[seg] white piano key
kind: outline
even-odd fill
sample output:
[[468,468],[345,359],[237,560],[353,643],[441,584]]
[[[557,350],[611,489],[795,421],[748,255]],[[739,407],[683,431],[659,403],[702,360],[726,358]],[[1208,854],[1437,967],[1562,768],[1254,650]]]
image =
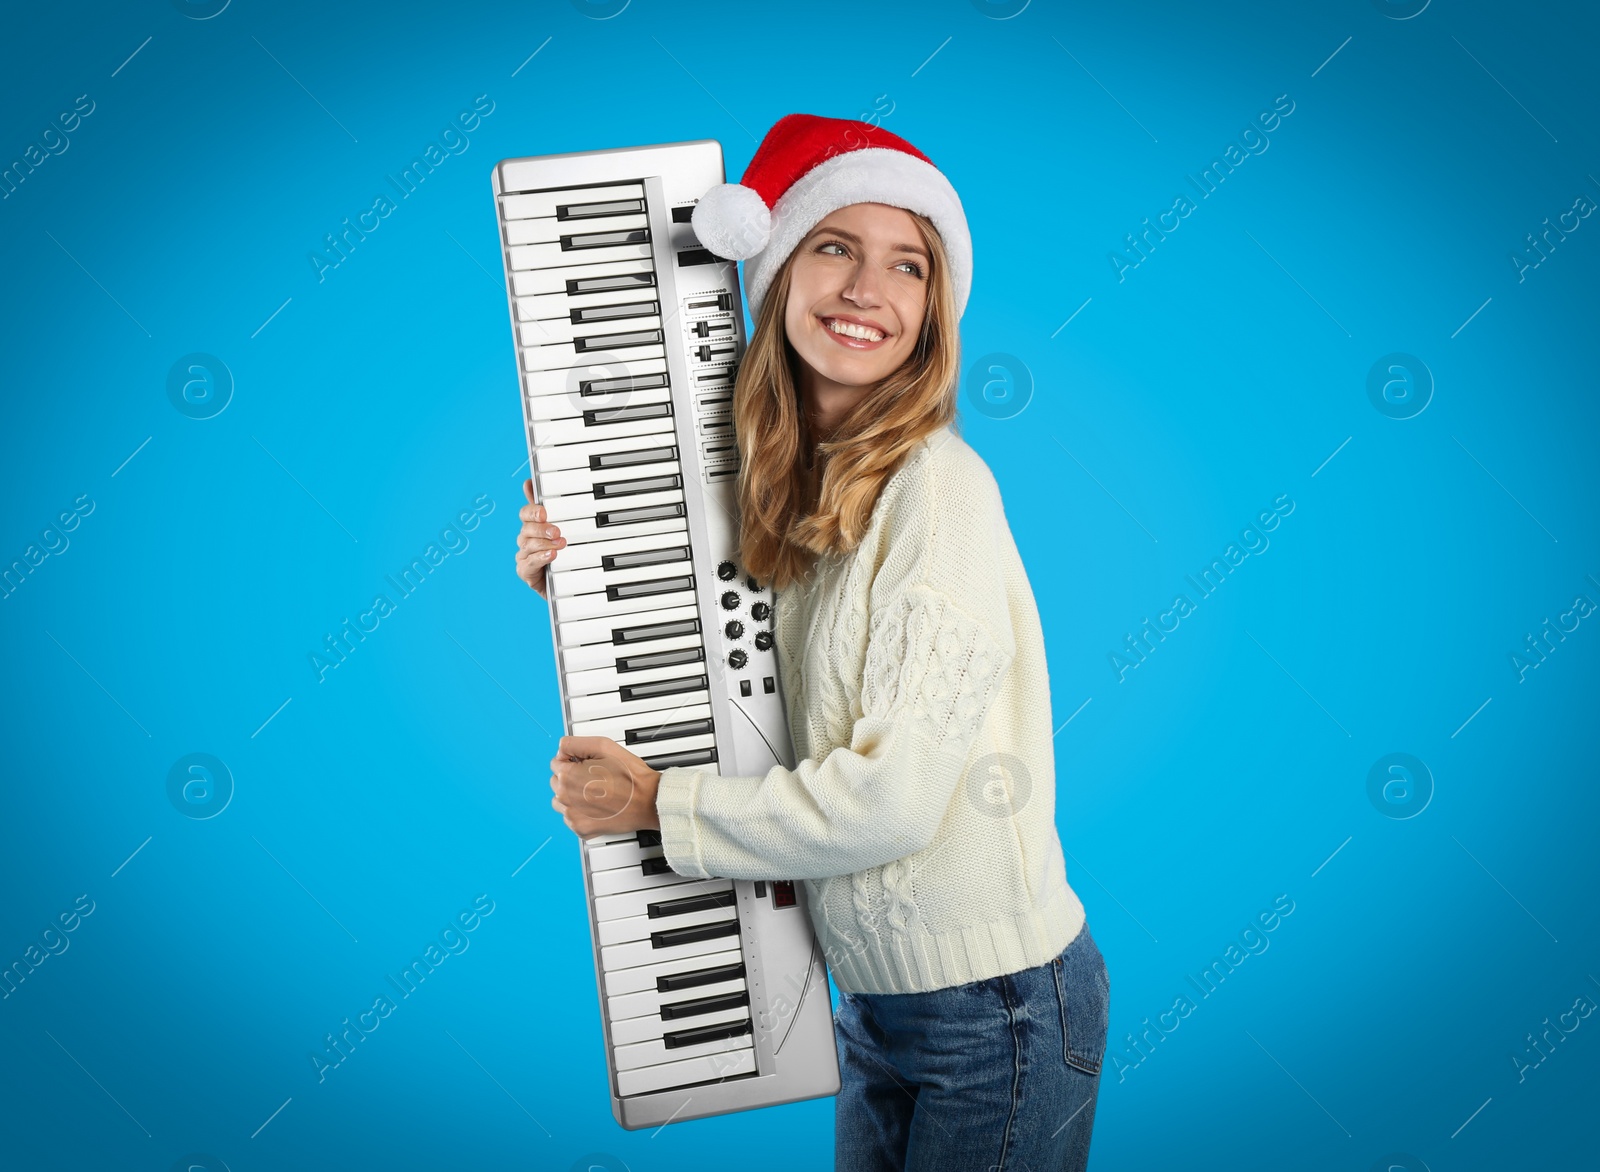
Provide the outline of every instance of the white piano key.
[[[609,640],[614,629],[645,625],[646,617],[660,608],[685,607],[694,603],[694,589],[682,589],[639,599],[619,600],[596,615],[593,594],[577,594],[552,600],[558,633],[578,628],[577,623],[605,623],[605,637]],[[569,609],[572,618],[564,617]],[[682,630],[671,634],[683,634]]]
[[666,384],[651,376],[666,375],[665,358],[631,358],[621,355],[594,355],[585,365],[563,369],[528,371],[524,376],[525,394],[530,397],[544,395],[581,393],[584,382],[607,384],[624,378],[629,379],[632,389],[646,389]]
[[675,438],[633,441],[628,436],[581,445],[568,445],[558,448],[542,449],[539,454],[540,475],[590,469],[590,455],[602,457],[609,461],[626,461],[611,465],[618,468],[628,468],[638,464],[677,459]]
[[681,1018],[664,1019],[657,1015],[649,1016],[637,1015],[629,1019],[611,1019],[611,1039],[614,1047],[658,1040],[667,1033],[687,1029],[752,1020],[751,1006],[747,1003],[709,1011]]
[[567,674],[568,692],[572,695],[592,695],[609,691],[613,692],[626,683],[641,683],[677,677],[688,671],[705,671],[705,654],[703,648],[692,648],[676,654],[672,658],[694,652],[694,658],[639,670],[619,671],[614,668],[599,668],[588,671]]
[[687,671],[704,671],[706,667],[706,647],[684,647],[672,652],[658,652],[658,648],[651,648],[646,652],[631,652],[627,658],[630,671],[621,671],[613,664],[584,671],[566,671],[566,690],[576,696],[589,696],[599,692],[616,692],[621,685],[673,677],[675,672],[680,676]]
[[658,1040],[613,1047],[614,1064],[618,1073],[669,1062],[684,1057],[697,1057],[746,1048],[752,1044],[748,1033],[670,1049]]
[[738,946],[740,936],[730,933],[666,947],[655,947],[650,940],[633,941],[601,948],[601,969],[607,972],[685,956],[701,956],[714,952],[723,951],[732,946]]
[[[624,622],[614,622],[603,619],[564,624],[558,627],[558,644],[565,652],[590,644],[604,644],[608,649],[615,646],[617,655],[626,653],[626,649],[652,646],[653,640],[650,636],[636,641],[613,643],[614,628],[642,628],[657,624],[670,624],[675,628],[689,620],[697,619],[698,608],[691,603],[663,606],[660,610],[631,614]],[[660,634],[668,638],[691,633],[688,629],[664,629]],[[567,554],[564,548],[556,557],[557,562]]]
[[602,247],[564,250],[557,244],[509,245],[507,253],[513,269],[522,270],[561,267],[567,279],[576,275],[571,270],[582,266],[636,259],[647,259],[651,257],[651,244],[647,241]]
[[575,293],[654,289],[654,261],[634,259],[581,266],[581,272],[573,273],[560,269],[521,270],[512,272],[513,293],[517,296],[541,295],[568,291],[570,287]]
[[592,492],[599,486],[660,476],[682,473],[681,461],[674,459],[661,460],[593,469],[586,467],[553,472],[541,469],[538,486],[541,496],[558,496]]
[[658,728],[663,725],[697,721],[711,718],[711,710],[709,704],[689,706],[664,718],[653,714],[642,720],[626,716],[612,717],[583,722],[574,722],[572,735],[589,736],[607,736],[627,746],[626,734],[630,729],[641,730]]
[[587,311],[579,316],[591,320],[661,313],[658,288],[642,285],[634,289],[606,290],[597,292],[567,294],[564,289],[558,292],[517,297],[513,301],[518,321],[558,319],[570,319],[573,310]]
[[652,988],[622,996],[608,997],[606,1003],[607,1019],[613,1024],[634,1018],[651,1016],[657,1019],[675,1022],[693,1020],[700,1015],[681,1018],[660,1019],[662,1007],[707,997],[716,997],[748,991],[748,982],[744,976],[728,980],[666,991],[658,991]]
[[576,386],[571,393],[529,397],[526,403],[528,418],[533,427],[536,437],[543,433],[542,425],[559,420],[579,419],[585,411],[612,409],[648,403],[669,403],[672,397],[670,389],[626,390],[610,393],[583,394]]
[[[597,921],[648,918],[649,905],[687,898],[733,891],[733,879],[714,878],[695,881],[664,894],[653,890],[643,890],[595,898],[593,903]],[[654,919],[658,926],[679,926],[690,921],[673,916],[665,916]],[[642,937],[635,933],[624,938],[637,939]],[[720,910],[733,911],[733,906]]]
[[588,542],[580,546],[570,546],[559,551],[554,566],[556,579],[565,574],[578,574],[599,568],[603,557],[609,554],[624,555],[630,552],[646,552],[667,547],[680,547],[690,544],[686,531]]
[[600,839],[584,840],[583,853],[587,865],[592,873],[619,868],[630,868],[636,873],[640,873],[639,864],[648,859],[663,857],[663,847],[641,847],[633,835],[613,842]]
[[608,602],[601,596],[586,594],[553,598],[550,603],[559,625],[596,619],[610,620],[613,626],[629,625],[633,616],[667,606],[687,605],[696,597],[693,585],[686,585],[683,589]]
[[508,220],[555,216],[558,207],[575,204],[588,204],[619,200],[644,199],[644,187],[637,183],[623,183],[583,188],[566,188],[522,194],[509,193],[501,196],[502,215]]
[[569,370],[574,367],[598,365],[665,357],[664,337],[659,330],[642,330],[630,333],[624,330],[616,330],[608,336],[617,340],[601,348],[580,351],[574,343],[524,344],[522,350],[524,370],[541,371]]
[[749,1046],[709,1056],[669,1062],[617,1072],[618,1097],[624,1097],[656,1093],[674,1088],[755,1073],[757,1069],[754,1047]]
[[670,647],[665,640],[651,640],[645,645],[636,644],[617,648],[613,653],[582,668],[574,667],[572,658],[564,658],[562,662],[563,674],[571,690],[584,694],[605,689],[605,682],[613,689],[630,678],[645,678],[647,674],[677,666],[682,670],[694,665],[705,665],[708,655],[718,655],[716,648],[708,651],[697,631],[692,636],[676,637]]
[[571,343],[576,339],[634,331],[663,330],[661,317],[657,314],[608,320],[575,323],[563,318],[526,321],[518,325],[519,343],[525,346],[545,345],[557,342]]
[[[609,586],[652,579],[666,575],[692,572],[694,566],[689,541],[676,542],[670,538],[656,543],[656,548],[642,549],[633,554],[614,555],[623,563],[607,569],[598,564],[584,567],[562,566],[559,574],[551,575],[550,593],[556,597],[603,591]],[[587,549],[602,543],[587,543],[583,548]]]
[[592,439],[607,439],[623,436],[670,434],[675,430],[671,412],[637,418],[610,419],[590,424],[582,417],[546,421],[534,428],[535,447],[581,442]]
[[609,516],[606,524],[602,525],[597,518],[576,518],[561,524],[562,534],[572,544],[617,536],[667,532],[680,528],[684,513],[680,510],[674,513],[670,506],[653,506],[654,511],[631,511],[627,509],[614,510]]
[[622,747],[648,762],[663,760],[677,754],[692,752],[716,747],[714,734],[704,734],[697,736],[682,737],[665,740],[637,742],[629,745],[617,738]]
[[[648,217],[643,212],[599,217],[587,217],[560,221],[553,216],[509,221],[506,225],[506,242],[511,245],[520,245],[558,242],[562,237],[594,233],[644,229],[648,228]],[[581,256],[584,250],[576,250],[568,255]]]
[[600,515],[622,511],[645,509],[682,502],[685,498],[685,489],[679,485],[646,492],[634,493],[614,498],[596,498],[592,493],[579,493],[542,498],[550,523],[561,526]]
[[737,907],[729,906],[679,914],[667,917],[652,917],[642,915],[596,922],[596,938],[603,947],[637,941],[649,941],[653,935],[671,929],[695,927],[737,920]]
[[637,867],[615,867],[590,872],[591,891],[595,897],[635,890],[669,890],[676,885],[697,881],[668,870],[659,874],[646,875]]
[[606,716],[630,715],[636,713],[673,711],[686,705],[709,702],[709,690],[705,684],[695,685],[695,680],[709,680],[705,672],[684,676],[684,691],[637,694],[627,700],[622,700],[619,693],[605,693],[569,698],[569,710],[573,721],[593,720]]
[[[658,977],[710,970],[743,963],[743,955],[735,940],[729,949],[708,954],[685,957],[604,973],[602,982],[605,995],[609,998],[656,990]],[[662,996],[673,995],[665,992]]]

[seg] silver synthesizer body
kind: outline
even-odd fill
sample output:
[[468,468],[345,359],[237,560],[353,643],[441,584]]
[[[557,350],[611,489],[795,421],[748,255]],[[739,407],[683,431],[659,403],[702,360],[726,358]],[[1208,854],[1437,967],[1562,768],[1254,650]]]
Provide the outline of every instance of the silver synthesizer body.
[[[568,734],[610,736],[655,768],[697,764],[727,776],[763,776],[774,764],[795,765],[772,636],[772,596],[747,573],[737,555],[735,481],[740,463],[731,413],[733,382],[746,340],[736,266],[710,255],[693,236],[689,215],[698,198],[725,178],[719,142],[697,141],[506,160],[494,168],[493,181],[535,496],[568,541],[547,570],[550,622]],[[581,851],[614,1116],[632,1129],[835,1094],[839,1081],[827,972],[799,883],[685,878],[667,868],[657,831],[585,839]]]

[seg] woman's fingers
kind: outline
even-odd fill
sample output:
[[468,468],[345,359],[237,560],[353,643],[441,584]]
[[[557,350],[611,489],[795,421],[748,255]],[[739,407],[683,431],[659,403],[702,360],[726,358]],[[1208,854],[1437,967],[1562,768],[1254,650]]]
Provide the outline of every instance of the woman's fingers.
[[532,478],[523,480],[523,491],[528,502],[518,512],[522,523],[517,540],[516,569],[519,577],[542,596],[546,596],[546,568],[566,542],[557,527],[548,523],[548,515],[545,504],[535,501]]

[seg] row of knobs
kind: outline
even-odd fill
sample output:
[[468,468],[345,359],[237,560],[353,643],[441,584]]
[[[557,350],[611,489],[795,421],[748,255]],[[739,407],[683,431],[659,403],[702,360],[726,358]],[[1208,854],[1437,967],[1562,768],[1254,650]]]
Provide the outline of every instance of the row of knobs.
[[[759,600],[750,605],[750,617],[759,622],[765,622],[771,614],[771,607],[767,602]],[[733,589],[721,594],[720,601],[722,608],[730,611],[739,609],[742,601],[740,594]],[[725,624],[724,633],[731,640],[741,639],[745,633],[744,623],[738,619],[731,619]],[[724,561],[718,565],[717,576],[724,581],[732,581],[738,574],[737,566],[731,561]],[[754,646],[764,652],[773,646],[773,636],[769,630],[758,630],[754,637]],[[729,653],[728,662],[732,668],[741,669],[747,665],[748,657],[744,649],[736,648]],[[746,576],[746,585],[752,593],[761,593],[762,589],[753,576]]]

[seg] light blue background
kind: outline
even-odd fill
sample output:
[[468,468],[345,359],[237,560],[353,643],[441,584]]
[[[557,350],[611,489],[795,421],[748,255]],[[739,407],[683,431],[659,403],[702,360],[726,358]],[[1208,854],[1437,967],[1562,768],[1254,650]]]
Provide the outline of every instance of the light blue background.
[[[1594,1159],[1600,1017],[1581,1018],[1537,1067],[1525,1040],[1585,996],[1600,1004],[1594,728],[1600,617],[1585,619],[1520,680],[1510,653],[1600,585],[1594,460],[1598,217],[1585,218],[1521,277],[1511,257],[1580,196],[1600,202],[1590,7],[1435,2],[1407,20],[1383,4],[1030,5],[1016,15],[962,1],[809,9],[636,1],[609,19],[577,5],[321,5],[235,0],[209,20],[150,1],[8,10],[0,161],[13,161],[83,94],[94,110],[0,205],[5,271],[0,563],[21,559],[76,498],[94,508],[2,602],[0,961],[13,962],[83,893],[95,908],[0,1008],[0,1167],[159,1169],[199,1152],[234,1168],[554,1168],[598,1152],[643,1170],[829,1166],[832,1100],[628,1133],[611,1120],[576,844],[547,803],[559,707],[544,605],[512,573],[524,451],[489,175],[503,157],[716,137],[736,178],[768,126],[788,111],[879,117],[944,168],[965,202],[977,255],[965,344],[964,434],[993,467],[1040,606],[1050,660],[1061,838],[1112,979],[1111,1033],[1093,1147],[1095,1168],[1365,1169],[1398,1152],[1432,1169],[1577,1168]],[[480,893],[495,901],[469,942],[320,1083],[310,1057]],[[432,177],[321,280],[308,257],[481,94],[494,110]],[[308,657],[430,544],[459,548],[321,683]],[[167,797],[168,769],[192,752],[223,760],[236,788],[217,817],[186,818]],[[1401,421],[1374,409],[1367,372],[1394,351],[1419,358],[1436,384],[1426,411]],[[197,421],[168,399],[169,370],[195,351],[219,358],[236,386],[225,411]],[[1395,751],[1425,762],[1435,789],[1420,815],[1397,820],[1368,798],[1368,769]],[[1295,909],[1209,998],[1187,982],[1281,894]],[[1210,598],[1186,584],[1283,493],[1296,507]],[[1294,112],[1206,199],[1187,183],[1282,94]],[[1182,592],[1195,610],[1120,681],[1109,655]],[[1199,206],[1121,278],[1109,255],[1185,191]],[[1130,1043],[1183,993],[1199,1003],[1144,1057]],[[494,510],[461,544],[439,534],[479,497]]]

